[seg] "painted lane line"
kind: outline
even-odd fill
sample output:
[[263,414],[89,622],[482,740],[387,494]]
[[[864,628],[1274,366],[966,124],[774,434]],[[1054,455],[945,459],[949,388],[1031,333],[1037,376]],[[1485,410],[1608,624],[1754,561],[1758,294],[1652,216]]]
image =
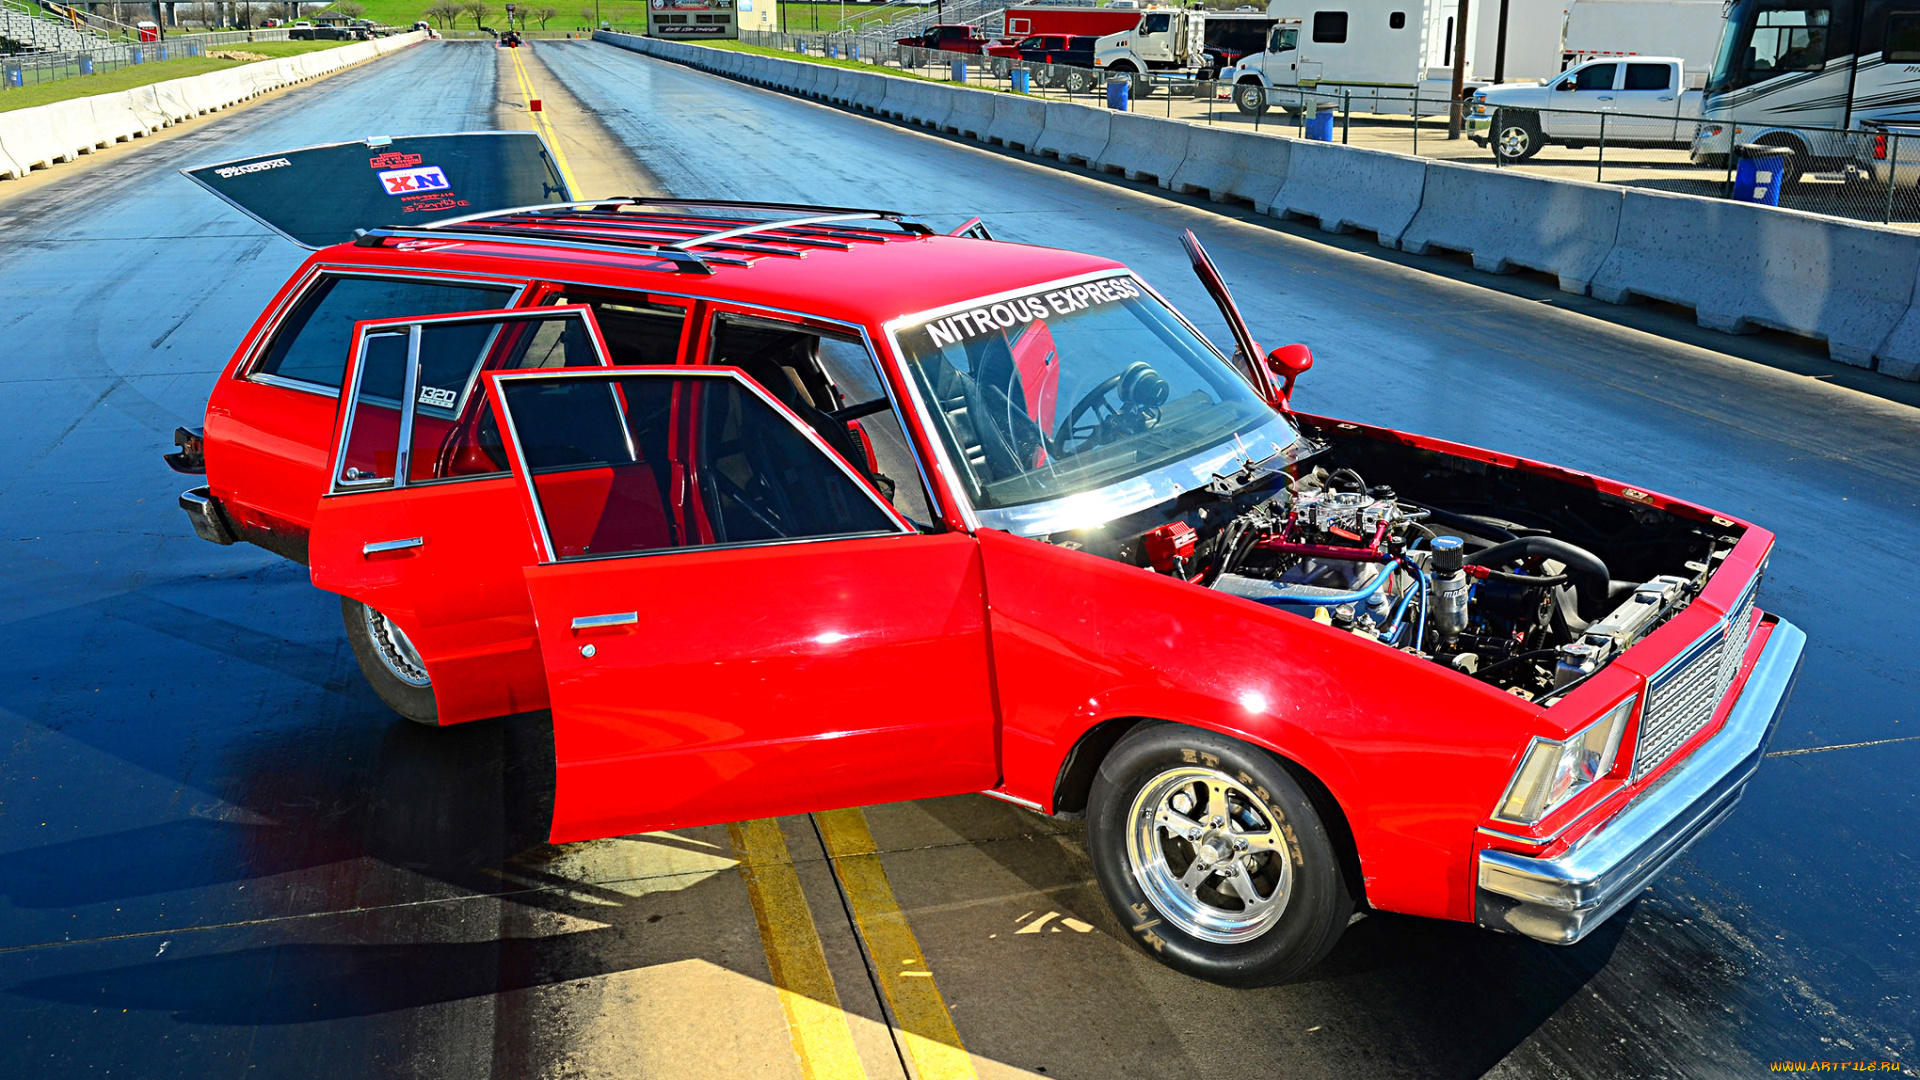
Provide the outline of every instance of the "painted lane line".
[[535,94],[519,48],[509,50],[526,107],[537,131],[542,135],[553,154],[555,162],[573,198],[581,198],[579,186],[570,168],[559,140],[544,109],[537,111],[533,109]]
[[808,1080],[867,1080],[846,1017],[841,1005],[812,914],[777,821],[760,819],[727,826],[759,929],[769,967],[802,1076]]
[[853,808],[813,814],[825,847],[868,953],[917,1080],[975,1080],[976,1073],[919,945],[895,897],[862,809]]
[[1054,918],[1058,917],[1059,913],[1054,911],[1049,911],[1014,932],[1017,934],[1035,934],[1040,933],[1045,925]]

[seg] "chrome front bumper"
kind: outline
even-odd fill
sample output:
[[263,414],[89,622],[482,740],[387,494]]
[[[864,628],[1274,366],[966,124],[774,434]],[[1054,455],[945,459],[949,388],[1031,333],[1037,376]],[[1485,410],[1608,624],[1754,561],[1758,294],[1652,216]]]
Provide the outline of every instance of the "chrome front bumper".
[[1518,933],[1552,944],[1574,944],[1632,900],[1676,858],[1730,814],[1761,760],[1794,686],[1806,636],[1789,622],[1774,620],[1772,633],[1720,731],[1604,825],[1560,857],[1542,858],[1484,849],[1478,859],[1476,922],[1485,928]]

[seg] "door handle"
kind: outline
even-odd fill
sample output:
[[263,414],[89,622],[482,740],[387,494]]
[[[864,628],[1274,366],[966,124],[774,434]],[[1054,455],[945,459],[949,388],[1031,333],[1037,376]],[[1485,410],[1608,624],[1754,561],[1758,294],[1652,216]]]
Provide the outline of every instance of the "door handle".
[[1597,100],[1604,101],[1610,101],[1614,100],[1613,96],[1609,95],[1598,96]]
[[587,630],[637,624],[639,614],[635,611],[591,616],[575,617],[571,623],[571,629],[576,632]]
[[403,551],[422,547],[424,543],[424,537],[415,537],[411,538],[368,543],[363,546],[363,556],[369,557],[379,554]]
[[1675,99],[1670,95],[1665,95],[1657,98],[1656,100],[1662,102],[1669,102]]

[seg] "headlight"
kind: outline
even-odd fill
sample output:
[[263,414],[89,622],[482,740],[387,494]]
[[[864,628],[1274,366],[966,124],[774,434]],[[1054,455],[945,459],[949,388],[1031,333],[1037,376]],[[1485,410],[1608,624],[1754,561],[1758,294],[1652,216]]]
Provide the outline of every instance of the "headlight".
[[1626,699],[1593,724],[1563,741],[1534,738],[1494,816],[1501,820],[1532,826],[1611,769],[1624,731],[1638,699],[1637,694]]

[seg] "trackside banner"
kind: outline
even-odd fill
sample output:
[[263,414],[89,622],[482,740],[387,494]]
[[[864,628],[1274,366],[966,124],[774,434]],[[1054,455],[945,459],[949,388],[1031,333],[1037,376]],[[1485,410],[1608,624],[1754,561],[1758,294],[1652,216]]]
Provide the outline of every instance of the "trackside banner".
[[573,198],[541,137],[533,131],[411,136],[324,145],[258,156],[183,170],[186,176],[296,244],[314,249],[351,240],[356,229],[383,226],[416,226],[450,218],[531,205],[569,201]]

